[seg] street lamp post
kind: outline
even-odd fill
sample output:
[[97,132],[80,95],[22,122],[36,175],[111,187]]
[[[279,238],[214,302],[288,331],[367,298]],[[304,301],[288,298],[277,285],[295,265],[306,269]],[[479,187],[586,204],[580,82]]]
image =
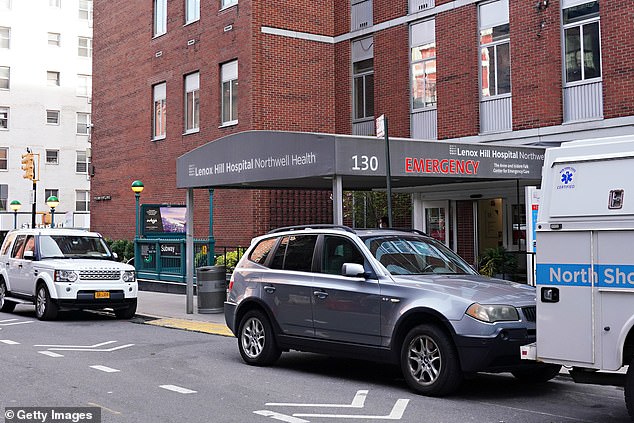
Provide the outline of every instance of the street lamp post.
[[14,213],[14,229],[17,229],[17,214],[21,207],[21,203],[17,200],[12,200],[14,201],[11,201],[9,206]]
[[136,180],[132,183],[131,188],[135,194],[135,239],[139,239],[139,207],[140,195],[144,188],[143,184],[140,180]]
[[46,203],[50,208],[51,212],[51,228],[55,228],[54,218],[55,208],[58,206],[59,202],[58,198],[56,196],[52,195],[47,198]]

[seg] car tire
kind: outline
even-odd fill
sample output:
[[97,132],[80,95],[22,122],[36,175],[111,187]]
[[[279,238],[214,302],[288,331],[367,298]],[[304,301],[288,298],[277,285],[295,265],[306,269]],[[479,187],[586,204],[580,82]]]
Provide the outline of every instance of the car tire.
[[515,378],[525,383],[536,384],[547,382],[557,376],[561,369],[561,365],[549,364],[544,364],[537,367],[537,366],[526,369],[518,370],[511,372]]
[[624,392],[625,401],[629,416],[634,422],[634,357],[629,365],[629,367],[627,371]]
[[253,310],[246,313],[242,319],[239,327],[238,336],[238,344],[240,353],[243,359],[247,364],[259,366],[266,366],[275,363],[280,356],[281,352],[276,343],[270,321],[262,311],[257,310]]
[[6,285],[4,281],[0,281],[0,311],[5,312],[11,312],[15,309],[16,303],[9,301],[6,300],[7,292]]
[[137,301],[136,299],[126,307],[124,308],[120,308],[114,309],[114,313],[117,319],[130,319],[134,317],[136,313],[137,307]]
[[40,320],[53,320],[57,317],[58,309],[57,304],[53,301],[45,284],[41,283],[37,286],[35,303],[36,317]]
[[463,375],[461,371],[457,352],[449,336],[435,325],[427,324],[422,324],[410,330],[405,338],[401,348],[400,359],[401,370],[407,383],[415,392],[429,396],[442,396],[450,394],[456,391],[463,381]]

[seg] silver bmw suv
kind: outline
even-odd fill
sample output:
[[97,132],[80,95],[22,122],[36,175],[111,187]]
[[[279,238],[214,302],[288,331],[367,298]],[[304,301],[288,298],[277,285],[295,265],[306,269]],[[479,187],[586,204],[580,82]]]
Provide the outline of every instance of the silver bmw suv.
[[315,225],[281,228],[255,239],[236,267],[230,282],[228,299],[225,303],[225,321],[237,338],[240,354],[245,362],[252,365],[272,365],[280,356],[282,351],[299,350],[389,362],[399,364],[407,384],[418,393],[434,396],[447,395],[458,389],[465,375],[476,372],[510,372],[519,379],[531,382],[546,382],[557,375],[560,367],[520,361],[520,346],[535,341],[535,289],[525,285],[481,276],[456,254],[437,241],[421,233],[387,229],[354,230],[344,226]]

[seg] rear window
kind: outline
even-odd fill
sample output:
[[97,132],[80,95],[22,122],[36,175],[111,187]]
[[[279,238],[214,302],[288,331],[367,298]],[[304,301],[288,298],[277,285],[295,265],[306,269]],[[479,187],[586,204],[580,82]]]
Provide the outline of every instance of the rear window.
[[259,264],[264,265],[268,257],[278,238],[271,238],[260,241],[256,246],[251,252],[248,258],[251,261]]
[[275,269],[311,272],[312,268],[313,254],[317,239],[317,235],[308,235],[304,236],[287,236],[283,237],[275,253],[270,267]]

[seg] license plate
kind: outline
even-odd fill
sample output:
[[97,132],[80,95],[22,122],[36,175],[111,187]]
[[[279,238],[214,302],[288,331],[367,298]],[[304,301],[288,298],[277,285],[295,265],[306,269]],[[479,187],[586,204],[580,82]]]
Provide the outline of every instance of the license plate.
[[96,291],[94,295],[95,298],[98,299],[106,299],[110,298],[110,293],[106,291]]

